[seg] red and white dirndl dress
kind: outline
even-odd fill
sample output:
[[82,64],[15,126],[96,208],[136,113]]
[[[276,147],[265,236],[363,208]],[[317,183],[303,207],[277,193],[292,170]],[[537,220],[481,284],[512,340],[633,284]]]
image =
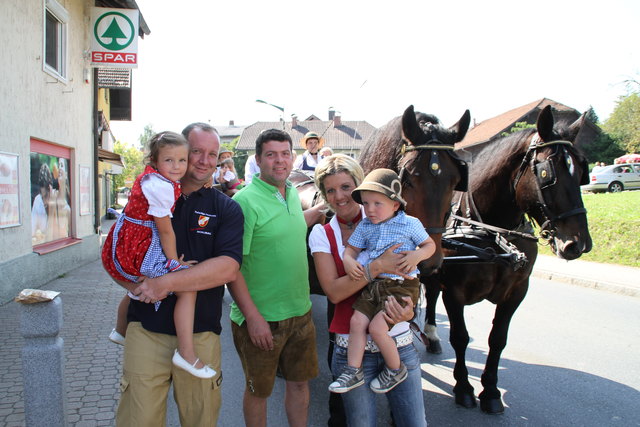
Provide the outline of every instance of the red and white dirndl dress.
[[137,282],[140,276],[154,278],[185,267],[175,260],[168,260],[162,249],[159,234],[152,215],[148,213],[150,209],[150,205],[142,190],[142,181],[148,179],[148,175],[153,175],[163,181],[170,184],[173,191],[173,204],[170,209],[172,213],[175,206],[175,202],[180,195],[180,185],[162,176],[152,166],[147,166],[142,174],[137,177],[133,185],[128,202],[124,210],[110,230],[102,250],[102,258],[103,264],[108,273],[115,279],[132,282]]

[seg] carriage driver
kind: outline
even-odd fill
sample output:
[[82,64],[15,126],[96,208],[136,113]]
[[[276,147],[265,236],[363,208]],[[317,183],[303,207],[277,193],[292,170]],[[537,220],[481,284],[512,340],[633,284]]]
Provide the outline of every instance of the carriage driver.
[[294,168],[303,170],[313,172],[320,161],[324,157],[318,151],[324,146],[325,140],[316,133],[314,132],[309,132],[301,139],[300,144],[305,151],[301,156],[297,156],[294,163]]

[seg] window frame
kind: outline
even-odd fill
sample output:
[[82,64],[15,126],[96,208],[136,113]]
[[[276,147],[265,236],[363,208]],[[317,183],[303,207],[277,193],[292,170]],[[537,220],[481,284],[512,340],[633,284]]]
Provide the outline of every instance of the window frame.
[[[67,80],[68,42],[68,30],[69,14],[66,9],[55,0],[44,0],[43,15],[43,52],[42,57],[43,71],[66,84]],[[57,66],[50,65],[47,61],[47,48],[48,38],[47,34],[48,20],[48,13],[57,21],[55,29],[56,35],[55,45]]]

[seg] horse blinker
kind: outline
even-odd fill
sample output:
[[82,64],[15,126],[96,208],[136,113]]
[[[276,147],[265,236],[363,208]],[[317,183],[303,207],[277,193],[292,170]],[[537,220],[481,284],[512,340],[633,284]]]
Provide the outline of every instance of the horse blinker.
[[537,181],[541,189],[549,187],[556,184],[557,179],[554,166],[551,160],[548,159],[535,165]]

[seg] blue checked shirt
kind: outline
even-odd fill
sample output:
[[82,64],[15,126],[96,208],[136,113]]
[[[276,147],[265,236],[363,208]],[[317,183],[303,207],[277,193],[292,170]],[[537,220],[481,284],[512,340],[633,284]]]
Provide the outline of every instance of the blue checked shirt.
[[[354,231],[348,242],[351,246],[365,250],[368,253],[369,263],[382,254],[387,249],[394,244],[403,243],[400,247],[393,252],[398,253],[404,251],[408,251],[415,250],[419,244],[425,241],[429,237],[422,224],[417,218],[407,215],[403,211],[399,211],[393,218],[378,224],[373,224],[368,218],[364,218],[358,225]],[[401,276],[389,274],[381,274],[381,276],[402,280]],[[419,270],[412,271],[409,275],[417,277]]]

